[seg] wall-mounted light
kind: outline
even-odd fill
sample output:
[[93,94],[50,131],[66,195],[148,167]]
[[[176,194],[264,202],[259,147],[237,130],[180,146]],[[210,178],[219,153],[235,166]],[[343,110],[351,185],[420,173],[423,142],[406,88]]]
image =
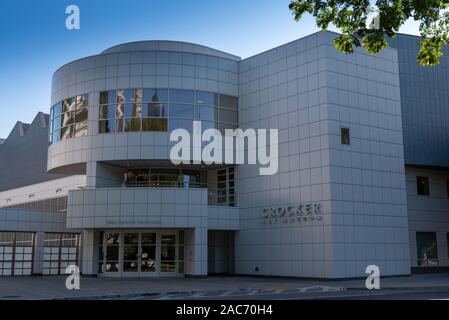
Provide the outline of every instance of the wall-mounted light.
[[7,200],[6,198],[6,202],[9,203],[12,201],[9,197]]
[[35,196],[32,192],[32,194],[29,194],[29,198],[33,198]]
[[57,190],[56,188],[56,193],[59,193],[63,191],[61,190],[63,189],[59,188]]

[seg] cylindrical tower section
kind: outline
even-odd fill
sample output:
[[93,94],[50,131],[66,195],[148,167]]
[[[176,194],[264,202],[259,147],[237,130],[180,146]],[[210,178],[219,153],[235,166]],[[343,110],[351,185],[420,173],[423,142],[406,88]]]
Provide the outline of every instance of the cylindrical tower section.
[[89,163],[106,162],[113,165],[115,161],[121,165],[128,161],[156,161],[160,164],[169,161],[170,147],[169,135],[172,129],[183,128],[191,131],[193,120],[201,120],[203,128],[216,128],[222,130],[226,128],[236,128],[238,124],[238,57],[206,47],[189,43],[166,41],[147,41],[125,44],[113,47],[98,55],[85,58],[67,64],[56,71],[53,77],[51,101],[52,101],[48,159],[48,171],[53,172],[85,174]]

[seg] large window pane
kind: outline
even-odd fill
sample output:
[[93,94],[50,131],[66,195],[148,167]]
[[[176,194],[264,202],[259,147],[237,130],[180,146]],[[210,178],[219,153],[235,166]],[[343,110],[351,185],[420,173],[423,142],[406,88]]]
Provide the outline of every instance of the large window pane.
[[116,106],[114,105],[102,105],[104,106],[100,106],[100,119],[114,119],[116,115]]
[[207,92],[203,92],[197,91],[196,93],[195,104],[198,105],[214,106],[218,106],[218,94],[211,93]]
[[125,113],[125,107],[124,103],[118,103],[116,107],[116,118],[118,119],[122,119],[124,117]]
[[167,131],[167,119],[165,118],[157,119],[159,118],[146,118],[142,119],[142,131]]
[[75,116],[74,112],[67,112],[62,115],[62,126],[65,126],[69,125],[74,124]]
[[61,136],[60,140],[63,141],[74,137],[74,133],[75,129],[73,125],[65,127],[64,126],[61,130]]
[[82,96],[77,96],[75,99],[75,109],[77,110],[87,108],[88,104],[87,94]]
[[144,103],[153,102],[168,102],[168,90],[164,89],[144,89],[143,92],[143,101]]
[[134,132],[141,131],[141,119],[139,118],[128,118],[126,119],[125,120],[125,127],[124,131],[127,132]]
[[142,111],[143,117],[166,117],[167,115],[167,105],[163,103],[152,102],[150,103],[145,103]]
[[170,104],[169,109],[169,117],[172,118],[176,118],[193,119],[194,113],[194,109],[193,105],[175,104]]
[[200,106],[195,106],[195,120],[213,121],[217,121],[218,119],[218,109],[214,107]]
[[62,110],[62,105],[61,103],[57,103],[53,108],[52,116],[55,117],[61,114]]
[[116,120],[101,120],[99,123],[99,132],[102,133],[112,133],[116,131],[115,129],[116,127]]
[[88,113],[87,109],[80,109],[82,110],[77,110],[75,113],[75,123],[87,122],[88,118]]
[[234,108],[235,110],[238,106],[238,98],[236,97],[225,95],[220,94],[219,101],[220,107],[230,108]]
[[54,143],[59,142],[60,140],[60,130],[57,130],[53,132],[52,135],[51,142]]
[[238,116],[237,111],[225,109],[219,109],[219,121],[233,124],[237,124],[238,122]]
[[417,232],[416,234],[417,248],[418,266],[438,266],[438,252],[436,236],[436,232]]
[[74,98],[71,98],[64,100],[62,104],[62,112],[74,111],[75,109],[75,100]]
[[194,102],[194,92],[190,90],[170,90],[170,103],[182,103],[193,104]]
[[142,104],[136,103],[132,104],[125,104],[124,111],[124,116],[128,118],[140,118],[142,115]]
[[112,91],[105,91],[100,93],[100,105],[116,104],[116,91],[110,90]]
[[75,131],[74,136],[76,137],[80,137],[87,136],[88,125],[87,120],[86,122],[76,123],[75,126]]
[[62,118],[61,116],[56,116],[53,121],[52,130],[56,130],[61,128]]

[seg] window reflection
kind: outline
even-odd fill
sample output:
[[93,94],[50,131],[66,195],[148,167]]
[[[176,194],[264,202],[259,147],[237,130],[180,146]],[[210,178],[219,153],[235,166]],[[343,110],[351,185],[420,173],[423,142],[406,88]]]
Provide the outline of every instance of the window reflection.
[[[54,105],[50,112],[50,128],[49,141],[51,144],[62,140],[66,140],[72,138],[85,136],[87,135],[88,121],[88,99],[87,95],[81,95],[66,99],[61,102]],[[101,95],[101,100],[108,99]]]
[[182,128],[192,132],[193,121],[198,120],[202,122],[202,130],[217,128],[221,130],[237,128],[238,122],[238,115],[237,111],[238,103],[237,97],[202,91],[167,89],[157,89],[140,88],[134,89],[105,91],[100,93],[99,133],[146,131],[167,131]]

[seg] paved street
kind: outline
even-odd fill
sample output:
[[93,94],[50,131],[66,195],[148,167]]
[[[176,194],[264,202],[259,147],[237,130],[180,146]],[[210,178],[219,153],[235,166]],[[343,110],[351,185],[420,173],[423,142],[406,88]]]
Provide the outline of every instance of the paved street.
[[0,299],[93,299],[108,300],[112,299],[143,300],[206,299],[249,299],[315,299],[319,298],[356,299],[427,299],[449,299],[449,274],[433,274],[431,275],[418,275],[381,279],[381,290],[369,291],[365,289],[365,279],[337,281],[323,280],[310,280],[275,278],[240,277],[232,276],[209,277],[205,279],[179,278],[151,279],[81,278],[81,290],[66,290],[65,285],[66,277],[61,276],[47,277],[4,277],[0,279]]

